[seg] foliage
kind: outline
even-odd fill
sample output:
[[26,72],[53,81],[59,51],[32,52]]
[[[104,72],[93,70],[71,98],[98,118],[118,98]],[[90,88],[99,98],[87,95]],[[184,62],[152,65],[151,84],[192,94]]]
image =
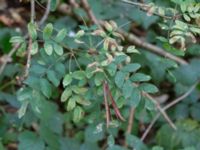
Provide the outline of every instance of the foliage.
[[[68,149],[75,150],[97,150],[101,149],[118,150],[134,149],[139,150],[193,150],[200,149],[200,136],[199,85],[184,100],[166,112],[178,128],[175,132],[170,126],[165,116],[160,118],[144,142],[140,138],[156,115],[163,112],[159,108],[171,102],[167,100],[162,101],[159,97],[166,93],[170,99],[178,97],[188,91],[200,78],[199,42],[200,28],[199,22],[200,14],[200,2],[192,0],[173,0],[169,1],[151,0],[145,3],[126,2],[110,0],[89,0],[90,8],[98,19],[107,20],[100,25],[90,25],[90,22],[94,22],[83,5],[78,5],[81,7],[74,8],[67,2],[63,1],[58,4],[56,0],[52,0],[50,8],[52,12],[45,24],[41,26],[36,22],[27,23],[28,39],[20,34],[2,25],[0,33],[2,35],[0,39],[2,52],[2,61],[13,45],[20,44],[12,58],[12,62],[7,64],[0,77],[0,149],[6,149],[14,143],[19,150],[64,150]],[[186,60],[188,64],[178,64],[175,60],[157,55],[143,46],[144,44],[131,43],[120,30],[132,34],[144,35],[146,41],[166,50],[162,53],[168,53]],[[62,6],[67,3],[71,7],[72,15],[65,16],[61,14],[57,14]],[[28,76],[24,76],[24,65],[27,59],[27,53],[30,48],[31,60],[28,68]],[[132,125],[130,121],[130,109],[134,109],[134,119]],[[37,2],[44,4],[48,2],[43,0]],[[106,102],[109,106],[110,111],[107,110]],[[131,124],[131,131],[127,130]]]

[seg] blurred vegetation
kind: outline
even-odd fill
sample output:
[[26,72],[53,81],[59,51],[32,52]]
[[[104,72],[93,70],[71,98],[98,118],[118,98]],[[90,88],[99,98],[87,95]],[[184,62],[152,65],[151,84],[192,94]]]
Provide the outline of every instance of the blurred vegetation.
[[113,150],[200,150],[200,88],[199,84],[200,68],[200,0],[194,0],[87,0],[0,0],[0,150],[98,150],[102,149]]

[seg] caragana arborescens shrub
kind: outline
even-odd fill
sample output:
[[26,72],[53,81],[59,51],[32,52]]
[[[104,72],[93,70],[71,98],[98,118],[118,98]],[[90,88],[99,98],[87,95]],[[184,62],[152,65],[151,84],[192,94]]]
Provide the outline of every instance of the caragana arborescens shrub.
[[[17,109],[17,114],[7,113],[3,106],[0,112],[0,149],[4,149],[11,143],[15,143],[18,150],[98,150],[102,149],[117,150],[135,149],[140,150],[180,150],[194,150],[200,148],[199,129],[199,91],[196,87],[200,72],[199,67],[200,62],[198,57],[199,39],[200,30],[199,26],[200,8],[200,3],[190,0],[153,1],[142,3],[124,0],[120,1],[88,1],[91,8],[87,8],[84,0],[73,3],[60,2],[57,6],[56,0],[51,0],[50,11],[62,12],[61,6],[69,4],[72,8],[69,16],[56,18],[57,14],[50,14],[51,18],[42,26],[33,20],[27,24],[28,38],[20,35],[12,36],[9,41],[14,45],[18,45],[14,62],[7,65],[0,80],[5,86],[0,87],[0,105],[6,103]],[[166,105],[177,97],[184,101],[176,105],[166,115],[166,110],[180,101],[175,100],[172,106]],[[30,61],[23,74],[23,60],[28,52]],[[155,127],[148,131],[148,126],[155,118],[159,120]],[[99,19],[97,25],[89,25],[90,21],[94,23],[90,13]],[[145,35],[147,39],[134,38],[136,32],[137,36]],[[8,79],[13,79],[8,85],[6,83]],[[176,61],[179,56],[183,63]],[[146,131],[149,136],[144,140]],[[183,93],[184,98],[180,97]],[[136,9],[135,6],[141,9]]]

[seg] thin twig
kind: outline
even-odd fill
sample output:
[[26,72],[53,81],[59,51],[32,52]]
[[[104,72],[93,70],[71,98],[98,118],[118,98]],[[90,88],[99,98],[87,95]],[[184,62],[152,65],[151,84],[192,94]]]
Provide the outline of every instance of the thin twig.
[[106,123],[107,129],[109,127],[111,116],[108,102],[107,98],[108,94],[107,96],[106,82],[105,81],[103,85],[104,97],[104,102],[106,113]]
[[35,0],[31,0],[31,13],[30,20],[33,24],[35,17]]
[[20,46],[20,44],[16,44],[9,53],[8,55],[5,55],[5,59],[4,59],[0,68],[0,76],[4,70],[5,67],[8,62],[13,54],[15,53]]
[[145,141],[144,140],[148,134],[155,123],[159,117],[160,117],[161,113],[158,113],[151,122],[148,127],[143,134],[141,138],[141,141]]
[[122,34],[129,42],[139,47],[141,47],[145,49],[150,51],[159,55],[175,61],[176,62],[182,65],[184,65],[188,64],[187,61],[186,61],[183,59],[173,55],[172,54],[167,52],[163,49],[152,44],[146,42],[142,40],[135,35],[134,34],[130,34],[126,32],[121,29],[118,29],[118,32]]
[[74,8],[79,8],[80,7],[78,3],[77,4],[76,0],[69,0],[69,2],[72,6]]
[[184,99],[191,94],[191,93],[195,88],[197,86],[198,82],[196,83],[184,94],[171,102],[164,107],[163,109],[166,110],[170,108]]
[[135,108],[133,107],[131,107],[130,110],[129,119],[127,128],[126,133],[130,134],[132,130],[133,125],[134,117]]
[[98,20],[92,11],[89,5],[87,0],[81,0],[82,5],[84,10],[85,10],[89,18],[91,19],[92,23],[96,24],[99,28],[102,28],[101,25],[100,25]]
[[47,19],[50,12],[51,0],[49,0],[47,1],[46,10],[43,16],[39,22],[38,23],[39,26],[41,26]]
[[173,122],[171,120],[164,110],[165,109],[161,108],[160,104],[150,95],[148,93],[144,93],[144,97],[145,96],[151,100],[153,100],[151,101],[155,103],[157,108],[161,114],[162,114],[165,119],[174,130],[178,129],[177,128]]
[[25,68],[24,76],[22,78],[23,81],[26,77],[28,77],[30,65],[31,65],[31,56],[32,44],[32,40],[33,39],[29,38],[28,48],[27,53],[27,62]]
[[[126,131],[127,134],[131,134],[131,133],[133,126],[134,118],[135,108],[134,107],[130,107],[130,108],[129,112],[130,110],[129,114],[128,125]],[[124,140],[124,147],[127,148],[128,146],[128,145],[125,139]]]
[[[32,44],[32,40],[30,36],[29,37],[28,47],[27,54],[27,60],[24,73],[20,80],[22,81],[28,76],[29,72],[30,65],[31,61],[31,56]],[[35,13],[35,0],[31,0],[31,11],[30,20],[33,24],[34,23]]]
[[[198,83],[198,82],[194,84],[186,93],[179,97],[174,100],[168,104],[164,107],[163,106],[163,111],[165,111],[173,106],[183,100],[188,96],[190,95],[193,90],[194,90]],[[145,139],[148,134],[155,123],[158,119],[160,117],[161,113],[158,113],[151,122],[145,131],[141,138],[142,141]]]

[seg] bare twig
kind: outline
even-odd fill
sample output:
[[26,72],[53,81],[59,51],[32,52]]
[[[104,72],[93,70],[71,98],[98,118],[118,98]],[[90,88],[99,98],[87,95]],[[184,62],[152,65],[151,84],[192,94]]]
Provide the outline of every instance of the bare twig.
[[131,107],[130,110],[129,119],[127,128],[126,133],[130,134],[132,130],[133,125],[134,117],[135,108],[133,107]]
[[[165,111],[173,106],[179,102],[183,100],[188,96],[191,94],[191,93],[195,88],[198,83],[198,82],[194,84],[186,93],[179,97],[174,100],[168,104],[164,107],[163,106],[163,111]],[[148,134],[155,123],[160,116],[161,114],[162,113],[158,113],[151,122],[148,127],[145,131],[141,138],[142,141],[145,139]]]
[[79,8],[80,7],[78,3],[77,4],[76,0],[69,0],[69,2],[72,6],[74,8]]
[[198,82],[196,83],[184,94],[171,102],[164,107],[163,109],[166,110],[170,108],[184,99],[191,94],[191,93],[195,88],[197,86]]
[[[131,132],[133,127],[134,117],[135,108],[134,107],[130,107],[129,114],[128,125],[126,131],[127,134],[131,134]],[[124,144],[123,144],[126,149],[128,146],[128,145],[125,139],[124,140]]]
[[35,16],[35,0],[31,0],[31,12],[30,21],[33,22],[34,22]]
[[188,64],[185,60],[171,54],[167,52],[163,49],[154,45],[141,40],[141,39],[134,35],[135,34],[130,34],[120,29],[118,29],[118,32],[122,34],[129,42],[134,44],[135,45],[146,49],[147,50],[148,50],[159,55],[170,59],[173,60],[182,65],[184,65]]
[[107,93],[106,84],[105,82],[103,86],[104,96],[104,102],[106,113],[106,123],[107,129],[109,127],[111,116],[108,102],[107,97]]
[[176,130],[177,129],[175,125],[171,120],[164,110],[165,109],[162,109],[160,105],[152,96],[147,93],[144,93],[144,97],[145,96],[151,100],[155,103],[157,108],[161,114],[162,114],[165,119],[174,130]]
[[38,23],[39,26],[41,26],[47,19],[50,12],[50,8],[51,0],[49,0],[47,1],[46,10],[43,16],[39,22]]
[[[30,36],[29,37],[28,47],[27,54],[27,60],[24,73],[22,77],[19,79],[22,81],[28,76],[29,72],[30,65],[31,61],[31,54],[32,44],[32,40]],[[31,11],[30,20],[33,24],[34,23],[35,13],[35,0],[31,0]]]
[[160,117],[161,113],[158,113],[153,119],[149,125],[147,129],[146,129],[141,138],[141,141],[145,141],[144,140],[148,134],[155,123],[159,117]]
[[92,23],[96,24],[99,28],[102,28],[100,24],[99,23],[99,22],[96,17],[93,13],[89,5],[87,0],[81,0],[82,5],[87,14],[90,19],[91,19]]
[[27,55],[27,62],[25,68],[24,76],[22,78],[23,81],[28,75],[29,73],[29,70],[31,62],[31,56],[32,44],[32,40],[33,39],[29,38],[29,41]]
[[133,5],[139,7],[149,7],[149,5],[142,3],[132,1],[126,0],[121,0],[122,2]]
[[0,69],[0,75],[1,75],[6,65],[10,59],[12,55],[16,52],[20,45],[21,44],[16,44],[13,48],[9,53],[8,55],[5,55],[6,57],[2,62]]

